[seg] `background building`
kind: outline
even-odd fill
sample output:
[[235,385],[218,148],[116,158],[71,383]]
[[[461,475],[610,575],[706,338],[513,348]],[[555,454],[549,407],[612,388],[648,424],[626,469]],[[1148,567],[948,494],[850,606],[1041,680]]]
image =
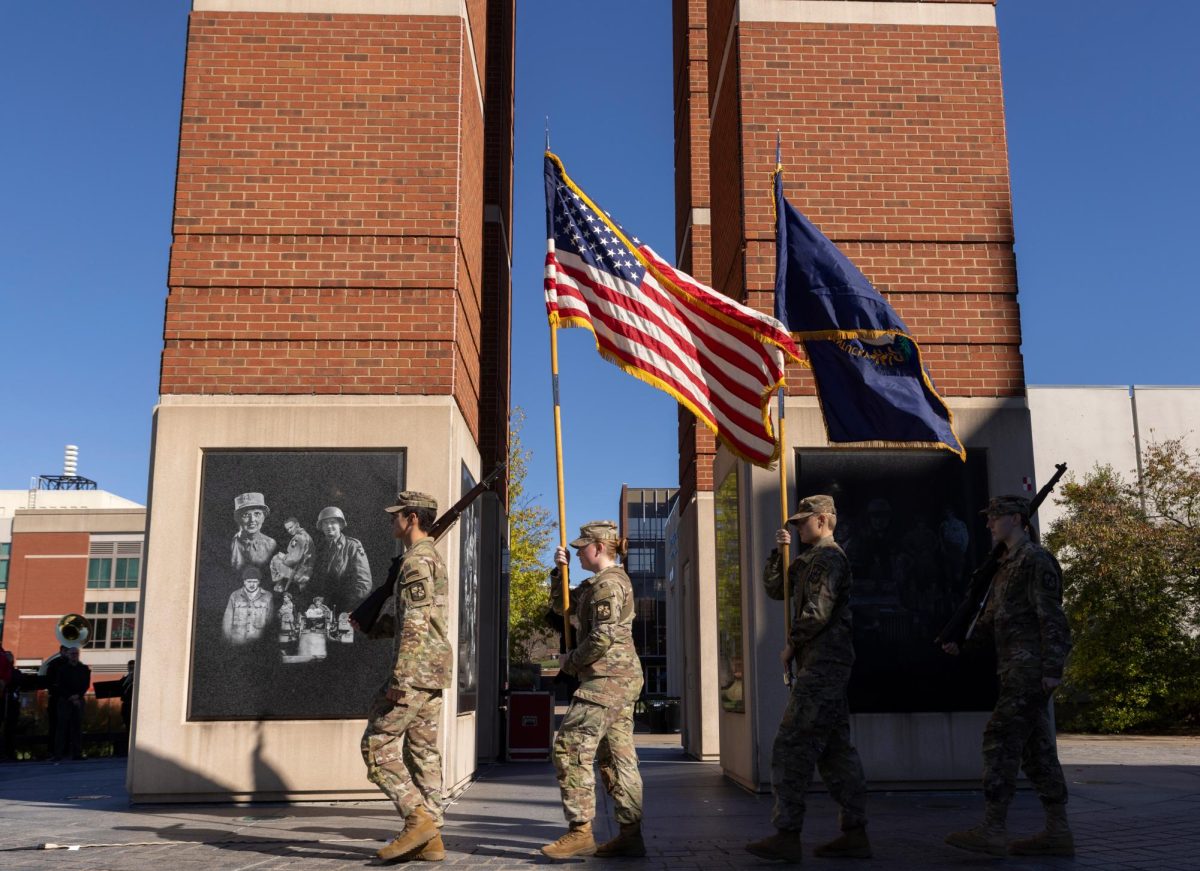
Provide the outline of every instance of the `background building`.
[[667,527],[677,499],[678,490],[674,488],[633,488],[623,484],[619,507],[619,522],[622,533],[628,540],[628,551],[625,566],[631,580],[636,601],[633,640],[642,663],[645,681],[644,692],[649,695],[673,694],[669,658],[668,598]]
[[140,504],[100,489],[46,489],[36,486],[28,490],[0,490],[0,639],[22,669],[35,669],[60,646],[54,632],[60,617],[72,613],[85,615],[92,625],[92,633],[82,653],[83,661],[91,667],[94,681],[126,672],[126,661],[137,658],[136,635],[144,568],[145,508]]
[[[1141,458],[1148,444],[1179,438],[1193,451],[1200,449],[1200,388],[1176,386],[1073,386],[1030,386],[1028,396],[1032,423],[1036,473],[1035,484],[1039,487],[1053,476],[1055,463],[1067,462],[1070,474],[1082,480],[1096,465],[1109,465],[1128,480],[1137,480],[1141,472]],[[1062,513],[1053,495],[1038,512],[1039,527],[1044,533]]]

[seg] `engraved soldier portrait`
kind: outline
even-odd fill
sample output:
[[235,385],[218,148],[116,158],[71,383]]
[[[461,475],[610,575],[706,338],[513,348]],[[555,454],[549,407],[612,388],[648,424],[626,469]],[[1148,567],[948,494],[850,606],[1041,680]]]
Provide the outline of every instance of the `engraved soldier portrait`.
[[277,549],[276,540],[261,532],[270,512],[261,492],[247,492],[234,497],[234,516],[239,528],[232,541],[230,567],[239,574],[245,567],[254,567],[260,571],[260,577],[268,577],[268,566]]

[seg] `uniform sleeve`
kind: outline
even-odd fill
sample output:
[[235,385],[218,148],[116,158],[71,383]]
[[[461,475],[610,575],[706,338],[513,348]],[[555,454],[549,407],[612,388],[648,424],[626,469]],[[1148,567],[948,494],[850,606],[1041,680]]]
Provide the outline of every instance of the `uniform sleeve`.
[[[561,573],[560,568],[556,566],[549,574],[549,602],[553,613],[561,617],[563,613],[563,605],[561,587]],[[579,598],[578,588],[572,588],[569,593],[572,614],[576,609]]]
[[587,606],[590,611],[590,630],[586,636],[579,639],[576,648],[570,652],[564,669],[569,674],[574,674],[584,667],[600,659],[614,644],[620,624],[620,617],[629,592],[617,581],[599,581]]
[[1029,586],[1032,601],[1037,613],[1041,642],[1041,654],[1043,677],[1061,679],[1071,644],[1069,627],[1062,604],[1062,582],[1061,569],[1049,552],[1041,551],[1032,559],[1032,575]]
[[812,562],[805,577],[806,595],[792,628],[791,641],[794,647],[799,648],[808,643],[827,627],[840,601],[848,596],[849,570],[847,560],[838,553],[819,554]]
[[397,592],[403,607],[403,619],[395,629],[395,635],[399,637],[398,649],[391,684],[393,688],[407,688],[411,670],[410,664],[421,657],[424,640],[429,634],[430,614],[434,596],[434,571],[426,559],[420,557],[404,561],[397,584]]
[[773,549],[768,557],[763,573],[763,584],[766,595],[773,600],[780,600],[784,599],[783,584],[782,557],[778,549]]

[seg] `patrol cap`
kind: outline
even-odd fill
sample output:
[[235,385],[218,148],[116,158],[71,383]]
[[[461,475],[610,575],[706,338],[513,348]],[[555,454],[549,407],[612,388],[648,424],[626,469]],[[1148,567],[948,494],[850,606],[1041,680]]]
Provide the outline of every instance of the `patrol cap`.
[[827,514],[836,516],[836,508],[833,498],[827,495],[812,495],[801,500],[797,507],[797,511],[787,519],[789,523],[797,523],[814,514]]
[[570,547],[581,548],[593,541],[618,541],[620,536],[616,522],[609,520],[600,520],[586,523],[580,527],[580,537],[570,542]]
[[251,566],[243,569],[241,575],[242,580],[251,579],[262,580],[261,571],[256,567]]
[[991,498],[987,507],[979,513],[991,516],[1001,516],[1017,513],[1028,518],[1030,512],[1030,502],[1027,498],[1016,495],[1006,495]]
[[266,504],[262,493],[256,492],[248,492],[236,496],[234,501],[235,505],[234,510],[235,516],[240,514],[242,511],[253,508],[259,508],[269,515],[270,511]]
[[389,513],[395,514],[405,510],[428,509],[436,512],[438,507],[436,499],[430,495],[422,492],[405,490],[397,493],[395,504],[384,509]]

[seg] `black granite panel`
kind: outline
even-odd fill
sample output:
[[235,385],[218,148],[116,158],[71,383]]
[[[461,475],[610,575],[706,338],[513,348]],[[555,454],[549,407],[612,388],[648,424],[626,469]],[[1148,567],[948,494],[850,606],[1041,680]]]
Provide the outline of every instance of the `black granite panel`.
[[391,517],[383,510],[405,486],[405,450],[381,451],[205,451],[203,459],[193,622],[189,718],[195,720],[266,719],[335,719],[364,717],[370,698],[386,678],[392,659],[391,640],[369,640],[349,627],[347,614],[385,575],[398,546],[392,535]]

